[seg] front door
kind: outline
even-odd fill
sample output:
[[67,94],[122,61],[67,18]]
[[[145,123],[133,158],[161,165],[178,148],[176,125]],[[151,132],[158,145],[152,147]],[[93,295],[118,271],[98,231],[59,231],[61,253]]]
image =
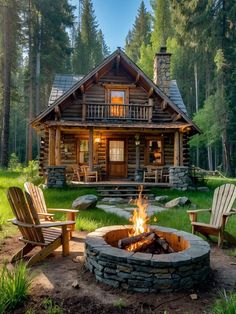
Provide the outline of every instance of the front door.
[[108,142],[108,174],[109,178],[126,178],[127,176],[127,172],[126,151],[126,144],[125,140],[115,139],[109,139]]

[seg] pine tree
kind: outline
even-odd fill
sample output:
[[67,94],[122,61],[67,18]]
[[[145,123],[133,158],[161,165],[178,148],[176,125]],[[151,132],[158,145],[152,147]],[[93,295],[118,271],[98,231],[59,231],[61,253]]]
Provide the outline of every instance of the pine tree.
[[138,64],[145,73],[151,78],[153,77],[153,58],[155,54],[159,51],[161,46],[167,46],[167,40],[172,34],[171,17],[170,4],[169,0],[154,0],[151,2],[154,14],[153,21],[153,29],[151,33],[150,44],[144,44],[141,46],[140,57],[138,61]]
[[138,12],[132,29],[128,34],[126,38],[126,41],[125,50],[128,56],[136,63],[140,58],[141,53],[140,49],[143,43],[146,47],[150,42],[151,22],[150,14],[147,11],[144,2],[142,1],[138,10]]
[[73,54],[73,60],[72,62],[73,66],[73,70],[75,73],[86,74],[94,67],[104,59],[108,54],[109,50],[105,43],[104,37],[102,33],[98,28],[98,25],[93,7],[92,0],[83,0],[82,5],[81,22],[77,30],[77,34],[75,42],[75,48]]
[[17,31],[18,24],[19,20],[19,13],[18,6],[16,1],[1,1],[0,4],[2,9],[1,12],[1,23],[2,21],[1,29],[3,30],[1,46],[2,54],[2,68],[3,72],[1,77],[2,79],[3,92],[2,99],[2,118],[1,141],[1,153],[0,164],[2,168],[7,168],[8,164],[9,154],[9,149],[10,127],[9,129],[10,121],[11,92],[12,73],[14,66],[14,52],[16,51]]

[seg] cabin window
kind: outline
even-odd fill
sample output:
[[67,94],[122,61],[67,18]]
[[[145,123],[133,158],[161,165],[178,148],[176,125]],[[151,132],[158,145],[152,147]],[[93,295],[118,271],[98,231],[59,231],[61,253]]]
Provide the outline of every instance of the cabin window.
[[89,158],[88,141],[89,140],[80,140],[79,143],[79,163],[84,164],[84,163],[88,163]]
[[[89,140],[87,139],[79,139],[78,142],[78,157],[77,159],[79,164],[88,164],[89,160]],[[100,143],[97,143],[97,141],[94,141],[93,148],[93,161],[96,165],[98,162],[98,148]]]
[[146,164],[158,165],[162,165],[164,164],[163,157],[163,141],[158,139],[147,140],[146,151]]
[[[123,117],[124,115],[124,106],[123,106],[125,102],[125,91],[123,90],[110,90],[110,104],[111,102],[110,111],[110,116],[113,117]],[[115,105],[112,105],[113,104]]]
[[124,141],[110,141],[109,144],[109,160],[112,161],[123,162],[124,160]]

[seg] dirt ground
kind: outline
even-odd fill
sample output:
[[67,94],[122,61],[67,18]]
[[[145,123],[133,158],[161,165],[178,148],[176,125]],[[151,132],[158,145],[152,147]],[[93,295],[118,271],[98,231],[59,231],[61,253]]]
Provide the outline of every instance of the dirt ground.
[[[210,279],[199,287],[194,289],[178,293],[160,294],[156,293],[144,294],[127,292],[120,289],[115,289],[102,283],[97,283],[93,275],[84,269],[83,264],[84,239],[86,236],[86,232],[75,232],[71,244],[71,254],[67,257],[62,257],[60,248],[42,262],[31,268],[34,274],[30,297],[25,303],[23,307],[19,308],[12,313],[20,314],[24,313],[29,309],[33,309],[36,314],[46,313],[45,307],[42,303],[45,298],[50,298],[56,304],[63,308],[63,313],[91,313],[95,314],[100,313],[108,314],[115,313],[125,313],[129,314],[134,313],[164,313],[168,314],[181,313],[190,313],[199,314],[206,313],[221,288],[236,290],[236,258],[226,254],[226,250],[222,250],[213,245],[211,252],[211,260],[212,274]],[[19,249],[20,244],[16,236],[5,239],[1,242],[0,249],[0,263],[9,260],[10,256]],[[78,279],[79,286],[77,289],[73,288],[72,283]],[[191,300],[191,294],[197,294],[197,300]]]

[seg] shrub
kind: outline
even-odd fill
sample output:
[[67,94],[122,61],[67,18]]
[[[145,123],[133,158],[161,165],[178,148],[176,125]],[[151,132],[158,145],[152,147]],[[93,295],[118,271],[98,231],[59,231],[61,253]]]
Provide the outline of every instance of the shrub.
[[210,314],[236,314],[236,294],[235,292],[231,292],[227,294],[225,290],[222,290],[224,291],[220,293],[220,298],[215,301],[211,309]]
[[12,270],[9,270],[5,264],[2,269],[0,273],[0,313],[8,313],[19,305],[22,304],[27,297],[29,293],[29,287],[31,283],[31,278],[29,274],[25,264],[21,262]]
[[43,179],[39,176],[39,165],[37,160],[31,160],[30,162],[29,160],[28,166],[23,169],[23,173],[24,179],[25,181],[29,181],[32,182],[37,185],[41,183]]
[[22,171],[22,165],[19,160],[18,156],[14,153],[13,152],[10,156],[9,162],[8,169],[12,171]]

